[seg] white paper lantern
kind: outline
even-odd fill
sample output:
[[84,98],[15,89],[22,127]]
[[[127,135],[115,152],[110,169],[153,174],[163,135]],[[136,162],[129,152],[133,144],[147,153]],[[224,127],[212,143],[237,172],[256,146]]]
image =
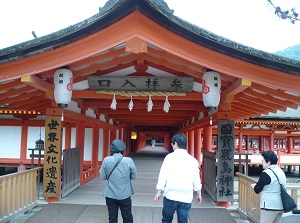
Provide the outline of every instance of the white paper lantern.
[[220,95],[221,79],[220,74],[214,71],[208,71],[203,74],[202,81],[202,91],[203,101],[204,105],[209,111],[214,110],[218,107],[220,100]]
[[69,69],[63,68],[62,69],[58,69],[55,71],[54,78],[54,97],[56,102],[60,108],[65,108],[70,103],[72,95],[73,83],[73,77],[72,73]]

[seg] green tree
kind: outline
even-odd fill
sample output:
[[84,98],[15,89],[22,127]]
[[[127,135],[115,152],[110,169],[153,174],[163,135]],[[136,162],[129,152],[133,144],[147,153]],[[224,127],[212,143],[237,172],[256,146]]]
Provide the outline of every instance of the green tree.
[[285,20],[286,19],[290,20],[293,25],[295,22],[300,20],[298,16],[300,15],[297,13],[295,8],[291,8],[290,10],[282,10],[280,6],[275,6],[272,2],[271,0],[267,0],[270,5],[275,9],[275,14],[280,18]]

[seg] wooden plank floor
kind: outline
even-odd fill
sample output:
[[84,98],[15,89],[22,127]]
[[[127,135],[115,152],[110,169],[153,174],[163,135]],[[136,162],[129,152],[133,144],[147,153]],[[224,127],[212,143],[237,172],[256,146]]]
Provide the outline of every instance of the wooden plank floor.
[[[167,151],[162,147],[158,147],[158,146],[153,149],[149,146],[143,149],[136,154],[132,156],[133,159],[137,168],[137,179],[133,181],[133,186],[136,192],[132,197],[133,206],[158,207],[162,207],[162,201],[161,201],[154,205],[153,199],[155,194],[156,185],[159,173],[160,168],[164,158],[167,154]],[[61,199],[60,203],[85,204],[105,205],[105,198],[100,194],[106,182],[107,181],[101,180],[98,176],[84,185],[81,186],[67,196]],[[204,191],[203,196],[203,201],[199,206],[193,199],[192,208],[211,207],[216,207],[216,205]]]

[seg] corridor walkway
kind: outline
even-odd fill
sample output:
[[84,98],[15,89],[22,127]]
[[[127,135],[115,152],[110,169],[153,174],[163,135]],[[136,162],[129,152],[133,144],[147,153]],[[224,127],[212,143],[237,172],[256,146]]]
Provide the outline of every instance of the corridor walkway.
[[[41,210],[36,213],[26,222],[30,223],[45,222],[49,223],[51,222],[55,223],[59,222],[82,223],[86,222],[91,223],[107,223],[107,210],[105,204],[105,198],[101,195],[101,191],[104,186],[105,182],[98,177],[78,188],[65,197],[59,202],[41,206]],[[132,182],[136,192],[132,197],[134,221],[136,223],[157,223],[161,222],[162,200],[156,204],[153,201],[159,171],[164,158],[169,153],[162,147],[158,146],[153,149],[149,145],[132,156],[137,168],[138,174],[137,179]],[[197,204],[193,199],[192,208],[190,214],[190,222],[212,223],[221,222],[227,223],[244,222],[249,222],[242,220],[236,220],[239,216],[234,219],[228,210],[217,206],[204,191],[202,204]],[[175,216],[173,222],[176,223],[177,221]],[[16,223],[20,223],[23,221],[16,221]],[[118,222],[122,222],[120,217]]]
[[[168,152],[162,147],[156,147],[152,150],[151,146],[148,146],[132,156],[132,160],[133,159],[137,168],[137,179],[133,181],[133,185],[136,192],[132,197],[133,206],[158,207],[162,207],[162,202],[158,202],[157,204],[154,204],[153,200],[155,193],[156,185],[159,173],[160,168],[164,158]],[[105,205],[105,198],[101,195],[101,191],[107,181],[101,180],[97,177],[86,184],[81,186],[71,193],[66,197],[61,199],[60,203],[87,204],[101,205]],[[216,207],[215,203],[210,199],[206,193],[203,193],[203,202],[200,206],[193,200],[193,208],[208,207]]]

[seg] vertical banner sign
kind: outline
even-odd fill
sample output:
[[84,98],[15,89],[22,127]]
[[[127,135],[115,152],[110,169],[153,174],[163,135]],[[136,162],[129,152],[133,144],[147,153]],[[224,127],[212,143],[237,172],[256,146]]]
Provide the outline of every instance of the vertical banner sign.
[[62,130],[61,121],[61,116],[47,116],[45,126],[45,139],[44,162],[44,170],[43,174],[44,194],[45,197],[56,197],[60,196],[61,172],[60,173],[61,157],[61,128]]
[[222,201],[226,202],[233,201],[234,183],[234,121],[230,120],[219,120],[218,123],[218,159],[217,182],[217,201]]

